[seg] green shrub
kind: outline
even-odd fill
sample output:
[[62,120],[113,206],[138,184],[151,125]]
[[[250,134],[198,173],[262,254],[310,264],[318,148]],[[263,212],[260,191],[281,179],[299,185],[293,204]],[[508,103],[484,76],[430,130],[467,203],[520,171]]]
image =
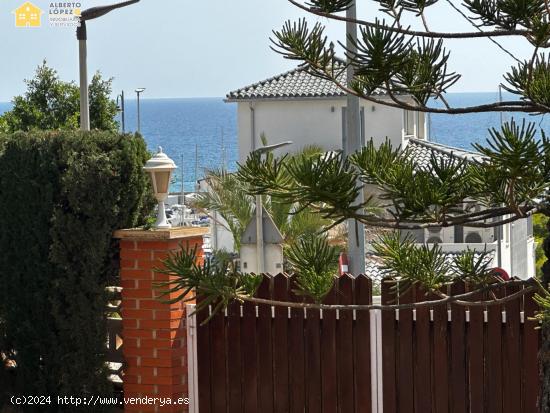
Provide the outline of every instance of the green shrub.
[[538,277],[542,277],[542,266],[546,260],[543,248],[543,242],[547,235],[547,231],[546,226],[547,226],[548,218],[542,214],[535,214],[533,217],[533,228],[536,245],[536,272]]
[[[104,315],[106,300],[104,287],[116,281],[118,249],[112,237],[113,230],[141,225],[152,209],[148,179],[141,170],[148,156],[143,138],[136,136],[96,131],[86,133],[67,131],[18,133],[0,137],[0,291],[0,352],[13,352],[17,363],[15,391],[21,394],[56,395],[106,394],[109,390],[104,367],[106,329]],[[61,407],[52,405],[50,411],[64,411]],[[39,411],[48,411],[42,405]]]

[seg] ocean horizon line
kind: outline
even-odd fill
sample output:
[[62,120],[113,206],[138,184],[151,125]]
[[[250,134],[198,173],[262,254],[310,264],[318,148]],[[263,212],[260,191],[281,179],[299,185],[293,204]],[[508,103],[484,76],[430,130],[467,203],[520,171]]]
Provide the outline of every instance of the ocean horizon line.
[[[206,96],[184,97],[147,97],[142,95],[140,98],[141,101],[178,100],[223,100],[227,98],[227,96]],[[447,95],[469,95],[498,94],[498,90],[494,90],[492,91],[474,91],[448,92]],[[137,100],[133,93],[134,92],[128,92],[126,100],[131,101]],[[13,102],[10,100],[0,100],[0,104],[10,104]],[[516,96],[512,93],[504,90],[501,92],[506,95]]]

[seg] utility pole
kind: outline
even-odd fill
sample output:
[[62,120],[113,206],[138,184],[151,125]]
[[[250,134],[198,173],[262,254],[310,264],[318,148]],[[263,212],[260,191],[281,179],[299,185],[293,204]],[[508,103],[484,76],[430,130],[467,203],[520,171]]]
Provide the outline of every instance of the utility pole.
[[[350,273],[356,276],[365,273],[365,231],[364,224],[360,223],[352,219],[348,219],[348,243],[349,269]],[[343,140],[343,151],[345,156],[361,149],[360,105],[358,97],[348,93],[347,99],[346,122],[347,139]],[[356,46],[357,38],[357,25],[348,21],[346,26],[347,40],[347,48],[353,55],[357,50]],[[352,5],[346,12],[346,17],[350,20],[355,20],[357,16],[355,0]],[[347,69],[348,86],[353,78],[355,69],[350,64]],[[364,195],[362,190],[357,200],[358,204],[364,202]]]

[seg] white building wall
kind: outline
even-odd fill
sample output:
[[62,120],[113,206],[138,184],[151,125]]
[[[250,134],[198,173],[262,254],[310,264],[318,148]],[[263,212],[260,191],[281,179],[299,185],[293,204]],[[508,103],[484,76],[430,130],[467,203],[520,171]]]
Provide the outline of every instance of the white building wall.
[[220,216],[217,212],[213,212],[209,215],[211,215],[210,225],[211,241],[212,248],[215,250],[224,250],[230,252],[235,252],[235,245],[233,236],[232,232],[228,229],[229,227],[227,223],[224,218]]
[[363,100],[360,105],[364,108],[365,130],[366,142],[372,138],[375,143],[379,145],[385,142],[386,137],[390,139],[395,148],[402,144],[403,128],[403,110],[387,106],[371,103]]
[[536,275],[536,243],[534,237],[530,237],[527,242],[528,259],[527,260],[527,277],[530,278],[534,278]]
[[[295,144],[284,148],[284,152],[296,152],[308,145],[318,145],[328,151],[342,149],[342,108],[346,106],[346,98],[334,99],[274,100],[260,100],[252,102],[242,102],[238,104],[239,161],[244,161],[251,151],[261,146],[260,136],[263,132],[271,144],[291,139]],[[402,144],[403,124],[403,110],[372,103],[364,100],[360,103],[364,111],[366,141],[372,138],[379,144],[385,141],[386,137],[390,138],[395,146]],[[251,137],[254,133],[254,143]]]
[[[283,272],[283,246],[276,244],[265,244],[264,250],[265,260],[264,258],[265,272],[274,275]],[[241,271],[244,273],[257,273],[257,262],[256,245],[248,244],[242,244],[240,254]]]
[[532,235],[531,221],[526,219],[522,219],[511,223],[506,224],[501,227],[502,235],[502,239],[498,242],[500,249],[500,265],[496,264],[505,270],[511,276],[524,279],[535,277],[536,273],[535,262],[535,256],[536,244]]

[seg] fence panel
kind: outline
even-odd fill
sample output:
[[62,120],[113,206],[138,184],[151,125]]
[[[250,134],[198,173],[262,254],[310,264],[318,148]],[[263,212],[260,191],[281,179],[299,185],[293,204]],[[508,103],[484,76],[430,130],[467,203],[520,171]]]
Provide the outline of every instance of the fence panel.
[[[536,412],[539,382],[537,353],[539,346],[539,334],[532,319],[536,309],[532,294],[517,296],[506,302],[484,307],[472,304],[438,303],[440,296],[398,284],[395,280],[387,279],[382,282],[382,304],[401,304],[432,300],[429,306],[392,310],[361,311],[276,307],[249,303],[232,303],[225,312],[218,312],[209,323],[201,325],[214,309],[197,313],[198,400],[200,413],[260,412],[265,413],[401,413],[481,413]],[[369,278],[344,276],[339,279],[325,299],[325,304],[372,304],[372,283]],[[256,297],[300,303],[305,299],[296,293],[296,280],[281,274],[275,277],[264,276]],[[524,285],[503,284],[495,287],[491,293],[469,297],[471,301],[495,297],[500,298],[520,292]],[[450,286],[444,291],[455,295],[474,288],[463,283]],[[381,330],[372,329],[371,322]]]
[[[417,307],[411,316],[408,309],[400,310],[396,316],[394,310],[383,310],[382,327],[384,354],[383,372],[384,412],[439,413],[489,413],[536,412],[539,383],[536,355],[539,347],[539,337],[535,322],[529,320],[536,308],[531,295],[515,296],[526,286],[515,284],[494,285],[492,292],[485,295],[477,294],[467,299],[474,302],[482,299],[512,297],[506,302],[487,306],[439,303],[435,303],[430,307]],[[397,298],[399,284],[388,278],[382,285],[382,304],[411,303],[411,290],[405,291]],[[467,291],[465,283],[456,283],[445,290],[455,296]],[[417,302],[426,300],[425,295],[418,291],[414,297]],[[414,379],[410,382],[411,368]],[[435,301],[441,297],[429,297]]]
[[[238,303],[215,315],[210,322],[198,328],[199,411],[211,413],[252,412],[275,413],[371,413],[370,316],[368,311],[361,312],[291,308]],[[372,281],[364,276],[358,281],[349,276],[338,280],[323,302],[327,304],[370,304],[372,300]],[[304,302],[304,297],[296,295],[296,280],[281,273],[273,278],[265,275],[255,296],[261,298],[270,298],[281,301]],[[203,322],[207,314],[199,313],[198,320]]]

